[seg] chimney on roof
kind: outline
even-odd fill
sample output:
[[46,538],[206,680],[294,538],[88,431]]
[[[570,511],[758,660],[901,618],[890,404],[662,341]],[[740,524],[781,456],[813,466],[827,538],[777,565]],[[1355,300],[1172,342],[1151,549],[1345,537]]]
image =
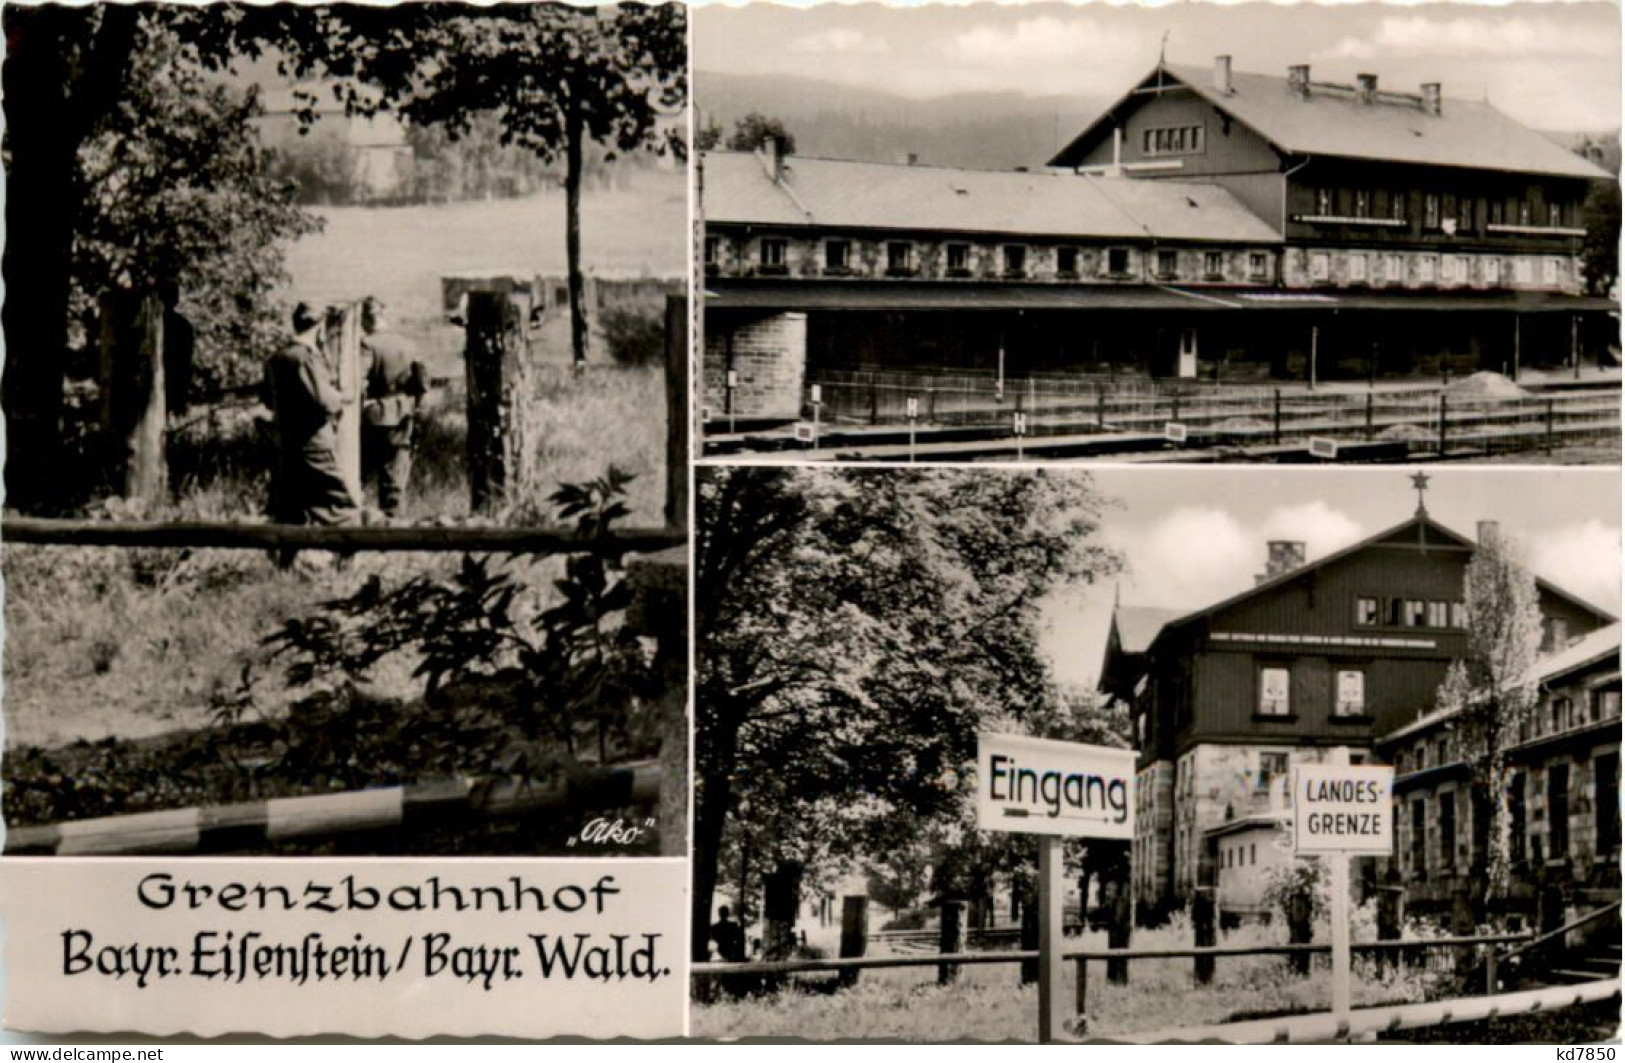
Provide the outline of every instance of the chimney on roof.
[[1304,565],[1306,558],[1306,544],[1302,541],[1273,540],[1268,542],[1267,562],[1265,571],[1257,577],[1257,583],[1264,583],[1286,574]]
[[1213,88],[1218,92],[1225,95],[1233,94],[1232,59],[1231,55],[1219,55],[1214,58],[1213,79]]
[[1424,113],[1435,116],[1442,116],[1442,83],[1432,82],[1421,84],[1421,108]]
[[1310,99],[1310,65],[1289,65],[1288,76],[1289,87],[1293,94],[1304,100]]
[[1359,73],[1356,77],[1358,89],[1358,99],[1361,104],[1369,105],[1377,102],[1378,82],[1377,75],[1364,73]]
[[1482,520],[1477,522],[1477,539],[1479,547],[1487,547],[1493,544],[1499,537],[1499,525],[1497,521],[1491,520]]
[[763,162],[765,170],[772,180],[777,183],[782,181],[784,161],[782,146],[778,138],[769,136],[764,138],[758,153]]
[[919,158],[918,154],[910,151],[906,156],[906,164],[910,166],[914,166],[918,164]]

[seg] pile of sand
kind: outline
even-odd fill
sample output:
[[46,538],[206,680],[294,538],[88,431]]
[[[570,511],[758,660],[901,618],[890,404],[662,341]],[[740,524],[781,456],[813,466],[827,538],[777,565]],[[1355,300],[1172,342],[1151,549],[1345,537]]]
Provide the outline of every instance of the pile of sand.
[[1444,389],[1444,393],[1452,398],[1495,400],[1528,398],[1528,392],[1504,375],[1495,372],[1481,371],[1454,382]]

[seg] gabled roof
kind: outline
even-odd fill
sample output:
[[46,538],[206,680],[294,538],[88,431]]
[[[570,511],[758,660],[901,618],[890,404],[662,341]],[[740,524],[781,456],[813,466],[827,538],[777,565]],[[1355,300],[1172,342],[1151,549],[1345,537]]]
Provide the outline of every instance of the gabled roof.
[[1224,189],[1210,184],[1142,181],[1063,174],[973,170],[916,165],[888,164],[791,156],[783,161],[783,181],[775,181],[763,156],[747,152],[712,152],[702,156],[704,211],[707,222],[771,226],[1026,235],[1060,238],[1143,239],[1278,244],[1281,237]]
[[1116,627],[1122,652],[1134,654],[1145,653],[1165,624],[1179,619],[1182,614],[1180,610],[1137,606],[1118,606],[1114,611],[1113,622]]
[[[1536,684],[1547,684],[1579,669],[1603,662],[1612,656],[1617,662],[1621,645],[1621,624],[1614,622],[1577,640],[1562,650],[1547,655],[1537,660],[1532,670],[1531,677]],[[1381,737],[1378,743],[1387,745],[1432,728],[1458,715],[1460,709],[1436,709]]]
[[1590,633],[1572,642],[1566,647],[1537,661],[1534,671],[1534,680],[1543,684],[1559,679],[1571,673],[1619,655],[1621,644],[1621,625],[1618,621]]
[[[1444,97],[1438,116],[1424,112],[1415,96],[1380,91],[1375,103],[1362,103],[1352,87],[1312,82],[1308,100],[1294,93],[1285,77],[1233,72],[1228,95],[1213,86],[1211,72],[1203,67],[1163,64],[1139,83],[1141,88],[1177,82],[1248,127],[1283,152],[1295,155],[1319,155],[1603,180],[1613,180],[1606,171],[1481,101]],[[1087,143],[1106,120],[1104,115],[1064,148],[1050,165],[1077,166]],[[1107,117],[1137,96],[1131,92],[1107,110]]]
[[[1164,625],[1162,632],[1184,626],[1256,597],[1266,594],[1292,581],[1383,541],[1408,538],[1413,534],[1428,536],[1432,541],[1475,549],[1476,543],[1428,517],[1425,511],[1419,511],[1409,519],[1344,548],[1267,580],[1210,606],[1184,615]],[[1565,600],[1606,621],[1616,621],[1615,617],[1600,608],[1537,577],[1536,584],[1540,591]]]

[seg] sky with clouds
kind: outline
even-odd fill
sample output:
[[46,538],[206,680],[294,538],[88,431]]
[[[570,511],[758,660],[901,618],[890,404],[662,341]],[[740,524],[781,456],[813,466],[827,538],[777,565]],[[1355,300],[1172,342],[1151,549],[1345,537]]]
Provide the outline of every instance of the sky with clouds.
[[707,4],[694,11],[693,59],[696,69],[723,73],[796,74],[920,98],[966,91],[1015,91],[1036,96],[1065,95],[1113,99],[1153,67],[1163,46],[1170,62],[1207,65],[1215,54],[1232,54],[1236,70],[1283,74],[1291,64],[1310,63],[1317,80],[1351,81],[1357,72],[1377,73],[1383,85],[1412,92],[1423,81],[1441,81],[1447,97],[1487,98],[1512,116],[1543,129],[1608,130],[1620,123],[1620,14],[1615,3],[1537,2],[1502,4],[1275,4],[1265,3],[878,5]]
[[[1118,550],[1126,566],[1117,581],[1058,591],[1044,603],[1045,649],[1062,680],[1093,683],[1114,595],[1124,603],[1194,611],[1247,588],[1264,566],[1266,543],[1271,539],[1302,540],[1312,561],[1408,519],[1417,507],[1408,469],[1252,467],[1204,469],[1104,469],[1091,471],[1100,493],[1118,502],[1102,526],[1103,541]],[[1471,539],[1480,520],[1496,520],[1504,533],[1519,541],[1538,576],[1617,615],[1621,600],[1620,478],[1613,468],[1428,468],[1427,507],[1432,518]]]

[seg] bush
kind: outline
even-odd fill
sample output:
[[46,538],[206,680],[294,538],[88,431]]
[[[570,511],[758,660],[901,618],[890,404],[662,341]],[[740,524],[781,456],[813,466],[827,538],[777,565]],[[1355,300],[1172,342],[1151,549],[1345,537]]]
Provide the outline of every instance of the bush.
[[664,360],[665,339],[665,321],[662,312],[646,308],[610,307],[603,312],[601,318],[607,349],[618,365],[639,366],[659,363]]

